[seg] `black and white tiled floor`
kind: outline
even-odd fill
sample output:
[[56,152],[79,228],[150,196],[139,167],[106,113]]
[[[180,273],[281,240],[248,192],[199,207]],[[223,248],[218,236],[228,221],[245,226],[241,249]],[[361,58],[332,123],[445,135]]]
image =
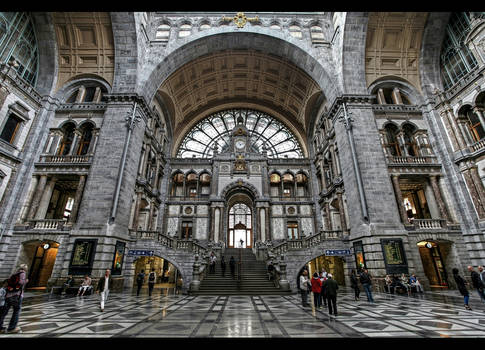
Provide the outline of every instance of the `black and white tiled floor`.
[[[99,300],[97,295],[83,297],[35,296],[24,300],[19,323],[23,333],[0,335],[0,339],[15,337],[29,338],[34,337],[63,338],[68,337],[85,338],[107,337],[220,338],[244,337],[267,338],[309,337],[316,338],[366,338],[370,337],[389,338],[404,337],[435,338],[446,337],[469,338],[485,337],[485,305],[474,299],[472,312],[465,310],[460,297],[437,295],[430,293],[414,296],[394,296],[378,293],[374,294],[375,304],[369,304],[363,294],[359,301],[355,301],[351,291],[340,292],[338,300],[338,316],[330,316],[326,309],[302,308],[300,295],[280,296],[207,296],[167,295],[159,292],[150,299],[146,294],[138,297],[130,293],[110,294],[104,313],[99,311]],[[6,326],[10,318],[10,312],[3,325]]]

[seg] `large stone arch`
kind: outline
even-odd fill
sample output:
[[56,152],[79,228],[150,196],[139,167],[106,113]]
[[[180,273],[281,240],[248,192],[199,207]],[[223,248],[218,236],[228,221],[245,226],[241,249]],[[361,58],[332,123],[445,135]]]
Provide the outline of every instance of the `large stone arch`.
[[50,95],[57,84],[58,72],[58,59],[57,40],[51,14],[46,12],[33,12],[31,16],[33,21],[37,43],[39,58],[39,64],[37,80],[35,88],[40,95]]
[[234,28],[226,26],[208,29],[202,32],[196,33],[185,39],[175,43],[173,47],[169,45],[163,59],[159,60],[157,55],[151,54],[151,61],[146,62],[146,69],[140,76],[148,77],[139,81],[137,92],[149,101],[153,99],[157,90],[168,77],[179,68],[193,60],[213,52],[235,49],[241,50],[250,49],[284,58],[308,74],[319,86],[324,93],[328,100],[332,100],[340,94],[338,81],[329,67],[324,67],[327,63],[321,57],[317,58],[313,49],[295,38],[284,36],[280,33],[263,28],[238,31]]

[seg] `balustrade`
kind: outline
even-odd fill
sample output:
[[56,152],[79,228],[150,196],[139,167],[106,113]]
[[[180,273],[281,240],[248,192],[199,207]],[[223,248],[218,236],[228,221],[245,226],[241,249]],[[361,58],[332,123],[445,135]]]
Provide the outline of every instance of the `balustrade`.
[[89,155],[42,155],[40,158],[40,162],[45,163],[90,163],[93,156]]
[[440,229],[445,228],[447,227],[446,220],[442,219],[415,219],[411,221],[413,222],[412,223],[416,229],[424,230],[435,229]]
[[63,219],[40,219],[38,220],[31,220],[29,225],[31,229],[38,230],[63,230],[65,225],[67,221]]
[[388,156],[387,159],[388,159],[388,163],[395,164],[437,164],[437,158],[434,156]]

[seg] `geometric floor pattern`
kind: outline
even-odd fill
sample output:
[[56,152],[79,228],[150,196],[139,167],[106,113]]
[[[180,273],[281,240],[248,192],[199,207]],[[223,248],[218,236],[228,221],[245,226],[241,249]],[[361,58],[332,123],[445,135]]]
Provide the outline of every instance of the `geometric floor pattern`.
[[[374,293],[375,304],[368,303],[363,293],[359,301],[355,301],[350,290],[340,293],[337,302],[338,316],[330,316],[326,309],[302,308],[300,295],[278,296],[196,296],[155,294],[150,298],[146,295],[137,296],[129,293],[110,294],[103,313],[99,309],[99,299],[97,295],[81,297],[39,296],[24,299],[19,325],[23,332],[19,334],[1,334],[0,339],[17,337],[24,338],[46,337],[51,338],[106,338],[110,337],[143,338],[231,338],[235,337],[276,338],[308,337],[315,338],[390,338],[394,337],[431,338],[470,338],[485,337],[485,305],[474,299],[473,311],[464,310],[461,297],[439,296],[428,293],[413,296],[391,295]],[[10,312],[4,323],[6,327],[10,318]]]

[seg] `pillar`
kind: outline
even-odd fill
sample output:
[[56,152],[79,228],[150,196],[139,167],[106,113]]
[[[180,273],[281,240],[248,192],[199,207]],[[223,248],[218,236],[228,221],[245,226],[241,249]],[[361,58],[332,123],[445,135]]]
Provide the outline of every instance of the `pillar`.
[[341,191],[337,191],[336,193],[338,198],[339,208],[340,220],[342,232],[347,230],[347,228],[345,213],[343,197],[343,193]]
[[27,217],[29,219],[33,219],[36,213],[39,206],[40,201],[46,185],[47,179],[47,175],[41,175],[35,190],[35,192],[30,208],[29,213]]
[[140,209],[141,202],[142,196],[142,192],[137,192],[137,196],[135,206],[135,211],[133,220],[132,227],[134,230],[138,230],[138,224]]
[[329,229],[329,231],[333,230],[332,220],[330,214],[330,209],[328,200],[325,200],[324,206],[325,208],[326,216],[325,223],[328,231]]
[[431,183],[434,195],[440,211],[441,218],[446,219],[447,221],[451,221],[450,220],[447,210],[446,205],[442,197],[440,188],[437,180],[437,176],[433,175],[430,178]]
[[471,174],[470,169],[466,169],[466,170],[462,172],[464,178],[468,189],[472,200],[477,212],[479,218],[485,218],[485,211],[484,204],[481,200],[472,177]]
[[39,179],[38,176],[33,176],[24,206],[21,213],[20,218],[20,222],[25,222],[26,219],[29,212],[29,209],[32,203],[33,198],[38,184]]
[[266,233],[265,235],[266,227],[266,219],[265,208],[261,208],[259,209],[260,223],[260,241],[262,242],[266,241]]
[[69,218],[69,222],[72,223],[76,222],[78,211],[79,211],[80,203],[84,189],[86,177],[86,175],[80,175],[79,180],[78,186],[76,192],[74,200],[74,202],[70,217]]
[[403,201],[402,193],[399,184],[399,175],[394,174],[390,176],[392,177],[392,182],[394,189],[395,193],[398,204],[398,207],[401,219],[404,224],[408,224],[408,219],[406,209],[404,208]]
[[448,107],[445,113],[446,113],[446,118],[448,119],[451,126],[451,133],[449,134],[454,134],[458,145],[458,149],[463,149],[466,147],[466,143],[464,139],[464,137],[458,125],[457,121],[456,121],[452,110],[451,107]]
[[478,117],[480,121],[482,127],[485,131],[485,119],[482,112],[478,107],[474,107],[473,110],[473,111]]
[[52,177],[45,187],[36,213],[34,217],[36,219],[44,219],[48,209],[49,203],[51,198],[55,183],[57,179],[54,177]]

